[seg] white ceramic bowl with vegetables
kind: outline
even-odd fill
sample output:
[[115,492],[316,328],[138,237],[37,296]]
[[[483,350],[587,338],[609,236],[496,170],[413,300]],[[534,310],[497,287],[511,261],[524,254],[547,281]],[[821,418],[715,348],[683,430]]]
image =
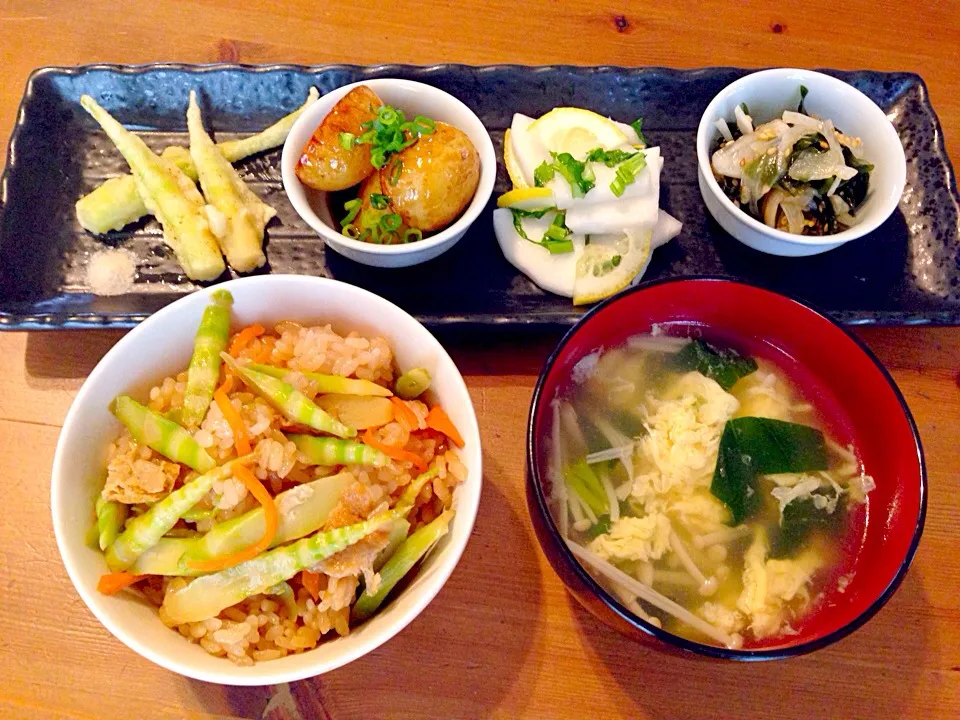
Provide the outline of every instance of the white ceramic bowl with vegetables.
[[756,250],[780,256],[807,256],[824,252],[873,232],[896,210],[905,185],[906,168],[903,148],[894,126],[879,107],[859,90],[836,78],[810,70],[782,68],[751,73],[729,85],[714,98],[702,116],[697,135],[698,179],[703,200],[714,219],[739,241]]
[[[235,685],[269,685],[318,675],[351,662],[381,645],[411,622],[439,592],[464,550],[476,516],[481,486],[481,451],[476,417],[463,379],[448,354],[424,327],[395,305],[364,290],[329,279],[279,275],[239,279],[193,293],[159,311],[118,342],[89,375],[67,415],[56,449],[51,488],[53,525],[63,562],[81,598],[107,629],[134,651],[167,669],[198,680]],[[368,543],[365,568],[381,568],[348,581],[339,626],[316,625],[334,588],[359,567],[339,550],[359,550],[357,537]],[[351,365],[289,374],[304,351],[294,346],[319,339],[341,361],[369,368],[366,375]],[[417,533],[441,523],[446,532],[396,586],[389,577],[388,566],[402,567],[402,549],[415,550]],[[237,502],[222,477],[231,474],[251,491],[229,522],[220,518],[221,502]],[[403,402],[390,391],[408,398],[418,392],[400,381],[397,372],[426,368],[430,387],[418,400]],[[148,488],[146,466],[127,469],[119,452],[127,442],[138,461],[159,469],[160,487]],[[351,401],[359,399],[385,406],[393,421],[361,419]],[[374,584],[391,590],[372,614],[357,611]],[[343,488],[324,510],[314,503],[329,494],[327,483],[341,483]],[[281,432],[297,444],[277,442],[277,459],[262,453]],[[361,512],[353,502],[372,500],[367,491],[379,484],[375,507]],[[447,480],[407,505],[420,487],[446,476]],[[388,440],[390,426],[407,429],[404,440]],[[297,464],[278,467],[284,445]],[[438,406],[448,429],[428,417]],[[189,367],[182,381],[159,382]],[[212,358],[223,358],[215,373],[205,370]],[[267,625],[243,627],[255,615]],[[362,485],[342,485],[345,473]],[[204,499],[184,499],[197,489]],[[249,484],[236,467],[248,468]]]
[[433,86],[403,79],[373,79],[332,90],[304,112],[287,135],[280,166],[284,188],[298,214],[335,251],[359,263],[379,267],[406,267],[433,259],[456,244],[485,207],[491,195],[496,177],[496,159],[492,140],[480,119],[459,99]]

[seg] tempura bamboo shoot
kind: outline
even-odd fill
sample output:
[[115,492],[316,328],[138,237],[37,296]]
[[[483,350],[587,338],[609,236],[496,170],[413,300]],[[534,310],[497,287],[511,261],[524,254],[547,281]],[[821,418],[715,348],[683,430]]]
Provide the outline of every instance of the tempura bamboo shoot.
[[204,210],[205,203],[192,180],[171,162],[158,156],[137,136],[127,130],[89,96],[83,95],[80,103],[98,122],[133,170],[137,191],[147,207],[161,223],[165,242],[172,248],[188,277],[195,280],[214,280],[224,271],[225,267],[216,239],[210,229]]
[[200,185],[207,200],[225,219],[223,231],[215,233],[230,266],[240,272],[249,272],[263,265],[266,259],[262,249],[265,224],[277,213],[274,209],[260,200],[247,186],[204,129],[200,109],[196,101],[196,93],[191,90],[187,118],[190,141],[190,154],[196,167]]
[[[130,174],[115,178],[111,178],[76,203],[77,218],[83,228],[95,234],[103,234],[113,230],[118,230],[150,213],[137,192],[135,181]],[[281,145],[295,122],[307,107],[318,99],[319,94],[316,88],[311,88],[306,102],[295,111],[259,133],[245,138],[218,143],[218,148],[229,161],[233,162]],[[197,173],[187,148],[172,146],[162,152],[161,157],[172,162],[193,180],[197,180]]]

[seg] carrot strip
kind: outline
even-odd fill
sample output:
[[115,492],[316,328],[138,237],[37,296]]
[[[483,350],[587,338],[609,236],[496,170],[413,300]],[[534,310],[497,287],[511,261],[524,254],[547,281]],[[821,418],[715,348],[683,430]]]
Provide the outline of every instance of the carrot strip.
[[262,340],[263,347],[258,355],[254,358],[254,362],[262,364],[268,364],[271,358],[273,349],[275,342],[274,338],[269,337]]
[[427,427],[442,433],[448,437],[459,447],[464,447],[464,441],[456,427],[445,411],[438,405],[434,405],[426,416],[425,422]]
[[303,586],[309,593],[315,602],[319,600],[319,574],[304,569],[301,573],[301,582]]
[[109,595],[115,594],[121,590],[149,576],[147,575],[139,575],[127,572],[116,572],[103,575],[98,579],[97,590],[101,593]]
[[216,572],[239,564],[254,558],[269,547],[273,540],[278,529],[279,519],[277,507],[274,499],[263,485],[247,467],[240,465],[235,465],[233,471],[235,477],[243,482],[253,496],[260,502],[264,509],[265,529],[264,534],[258,541],[238,552],[223,556],[200,561],[187,561],[190,569],[205,572]]
[[394,459],[413,463],[420,473],[426,472],[428,468],[426,461],[421,456],[414,453],[398,447],[385,444],[378,440],[371,429],[367,429],[363,436],[363,443],[378,450]]
[[389,399],[395,407],[395,418],[404,428],[407,432],[411,432],[417,430],[419,426],[419,421],[417,416],[409,406],[400,398],[392,395]]
[[[214,400],[230,427],[233,433],[235,445],[239,456],[248,455],[251,451],[250,439],[240,413],[233,405],[222,387],[214,392]],[[223,386],[232,385],[232,379],[229,375]]]
[[225,376],[225,380],[219,389],[223,393],[228,395],[232,391],[234,379],[234,375],[228,371]]
[[257,323],[244,328],[235,335],[229,349],[229,354],[236,358],[242,350],[254,339],[264,334],[265,328],[261,325]]

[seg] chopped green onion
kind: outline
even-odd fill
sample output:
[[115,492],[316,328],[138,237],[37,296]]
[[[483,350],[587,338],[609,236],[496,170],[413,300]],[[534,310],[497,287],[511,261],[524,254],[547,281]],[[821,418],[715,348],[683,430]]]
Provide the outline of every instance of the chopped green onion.
[[410,228],[406,230],[403,236],[403,242],[406,243],[415,242],[421,240],[423,236],[422,231],[418,229],[414,228]]
[[392,125],[397,123],[398,117],[398,111],[389,105],[382,105],[378,111],[378,121],[385,125]]
[[362,203],[361,199],[354,199],[344,203],[344,208],[347,212],[346,216],[341,221],[341,226],[343,227],[353,222],[360,210]]
[[378,193],[372,193],[369,197],[371,206],[376,209],[385,209],[389,204],[389,199],[386,195]]
[[386,151],[381,147],[375,147],[371,149],[371,157],[370,161],[372,166],[377,169],[382,168],[386,162]]
[[372,120],[362,123],[360,128],[364,131],[358,138],[346,132],[340,134],[340,143],[346,150],[358,144],[371,145],[371,165],[378,169],[384,167],[392,155],[401,151],[416,142],[421,135],[434,133],[436,125],[434,121],[423,116],[418,116],[412,121],[407,121],[404,114],[401,110],[384,104],[376,110],[376,117]]
[[639,117],[633,122],[629,125],[634,129],[637,134],[639,141],[641,145],[646,146],[646,142],[642,132],[642,126],[643,118]]
[[555,225],[551,225],[544,233],[544,239],[548,239],[554,241],[560,241],[565,239],[569,233],[569,231]]
[[414,122],[418,130],[418,134],[431,134],[435,131],[436,125],[435,121],[423,115],[419,115],[415,117]]
[[623,162],[617,167],[616,176],[610,185],[611,191],[618,197],[622,196],[627,186],[633,183],[640,171],[646,167],[646,162],[644,153],[636,153],[634,156]]
[[391,214],[386,214],[381,217],[379,223],[380,229],[385,232],[389,232],[396,231],[402,225],[402,219],[400,215],[396,213],[389,213]]
[[399,159],[394,161],[393,167],[388,181],[391,185],[395,185],[398,183],[403,167],[403,162]]
[[616,255],[611,258],[611,262],[613,267],[617,267],[621,263],[622,259],[621,255]]
[[358,239],[360,236],[360,229],[354,224],[350,223],[343,226],[341,231],[343,235],[349,238],[354,239]]

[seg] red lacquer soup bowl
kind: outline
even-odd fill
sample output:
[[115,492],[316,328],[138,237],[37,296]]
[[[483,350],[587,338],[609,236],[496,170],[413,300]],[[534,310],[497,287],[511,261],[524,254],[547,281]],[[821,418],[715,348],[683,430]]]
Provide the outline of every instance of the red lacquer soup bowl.
[[[817,650],[849,634],[870,619],[894,593],[908,570],[922,533],[926,502],[926,474],[919,435],[904,399],[886,369],[864,344],[823,314],[798,301],[758,287],[720,278],[691,278],[642,284],[594,308],[564,337],[543,368],[535,390],[529,418],[527,446],[527,502],[535,530],[548,560],[574,597],[599,619],[627,636],[659,647],[726,659],[747,660],[779,659]],[[853,442],[866,470],[877,484],[844,542],[845,559],[841,564],[847,584],[834,585],[795,628],[798,632],[755,647],[734,650],[691,641],[651,625],[630,612],[580,565],[561,537],[547,505],[547,444],[552,418],[551,401],[570,384],[572,367],[589,353],[623,344],[632,335],[651,332],[655,324],[666,333],[715,337],[775,362],[820,409],[828,426],[841,440]]]

